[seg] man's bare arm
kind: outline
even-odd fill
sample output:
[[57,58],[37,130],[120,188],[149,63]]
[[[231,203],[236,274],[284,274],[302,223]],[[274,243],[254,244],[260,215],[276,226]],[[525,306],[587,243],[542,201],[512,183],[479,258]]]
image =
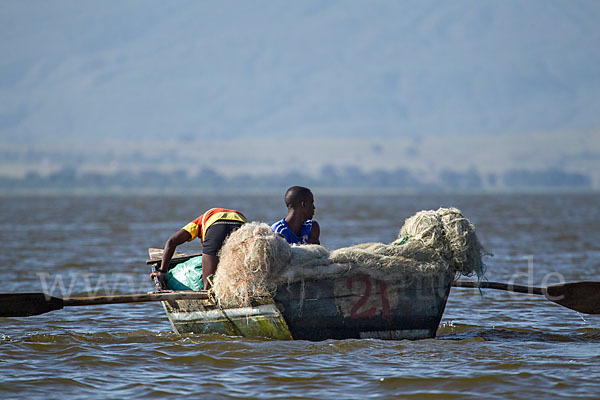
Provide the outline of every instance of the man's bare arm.
[[168,239],[166,243],[163,251],[163,255],[160,268],[156,272],[152,272],[151,279],[158,278],[164,288],[165,286],[165,278],[168,271],[170,262],[176,249],[179,245],[188,241],[191,237],[190,233],[182,229],[180,229]]

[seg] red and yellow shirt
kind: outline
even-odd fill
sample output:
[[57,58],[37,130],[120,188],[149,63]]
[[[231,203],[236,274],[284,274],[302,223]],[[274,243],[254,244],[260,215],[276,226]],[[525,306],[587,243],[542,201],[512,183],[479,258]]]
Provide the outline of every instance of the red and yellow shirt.
[[186,225],[182,229],[190,233],[191,237],[190,241],[200,236],[202,242],[204,242],[206,231],[211,225],[218,221],[232,221],[245,223],[248,222],[244,215],[240,212],[235,210],[220,208],[212,208],[204,213],[200,216]]

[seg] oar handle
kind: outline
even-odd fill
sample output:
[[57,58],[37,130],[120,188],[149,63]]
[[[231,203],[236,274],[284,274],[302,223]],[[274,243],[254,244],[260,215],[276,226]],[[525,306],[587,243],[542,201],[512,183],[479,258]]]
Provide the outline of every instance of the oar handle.
[[188,300],[210,300],[210,296],[207,291],[160,291],[162,292],[140,293],[123,295],[67,298],[64,299],[50,296],[44,293],[0,293],[0,317],[25,317],[43,314],[52,311],[61,309],[67,306],[81,306],[134,303],[157,301]]
[[62,306],[86,306],[93,305],[116,304],[135,303],[157,301],[182,300],[206,300],[210,298],[206,291],[163,291],[160,293],[133,294],[123,295],[105,296],[85,297],[79,297],[60,299],[58,300],[62,300]]
[[[202,253],[190,253],[192,254],[181,255],[177,255],[173,256],[170,262],[170,265],[180,263],[188,260],[202,255]],[[160,259],[155,258],[153,259],[146,260],[146,265],[154,264],[161,261]]]
[[[155,287],[157,291],[161,291],[164,290],[157,276],[155,275],[154,277]],[[154,272],[158,272],[158,269],[156,264],[153,264],[152,267],[152,271]]]
[[527,294],[544,295],[544,291],[541,287],[537,287],[517,285],[498,282],[480,281],[482,282],[472,281],[465,281],[460,280],[453,282],[452,286],[456,287],[479,288],[485,288],[502,290]]

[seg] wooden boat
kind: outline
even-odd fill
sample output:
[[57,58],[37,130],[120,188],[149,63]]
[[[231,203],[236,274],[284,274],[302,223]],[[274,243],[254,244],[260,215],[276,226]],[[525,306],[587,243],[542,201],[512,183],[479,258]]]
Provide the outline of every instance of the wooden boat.
[[[408,284],[375,276],[368,271],[359,269],[349,274],[316,280],[305,280],[279,286],[274,298],[254,299],[250,307],[222,309],[214,300],[171,300],[161,302],[176,333],[216,333],[235,336],[309,340],[364,338],[389,339],[422,339],[435,337],[447,300],[453,279],[452,275],[441,277],[435,283],[415,276]],[[161,259],[162,249],[149,249],[150,259],[147,264],[157,264]],[[175,263],[195,256],[177,253],[174,258]]]

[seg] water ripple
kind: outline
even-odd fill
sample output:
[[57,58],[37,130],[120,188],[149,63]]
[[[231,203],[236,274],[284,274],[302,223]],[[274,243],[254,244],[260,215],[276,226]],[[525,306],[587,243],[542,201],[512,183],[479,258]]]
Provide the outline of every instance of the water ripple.
[[[500,291],[452,290],[436,339],[413,341],[351,340],[301,341],[272,341],[210,335],[175,335],[159,303],[71,308],[34,317],[0,319],[0,393],[3,398],[92,399],[119,398],[138,399],[195,397],[264,399],[451,398],[574,398],[591,399],[600,397],[600,317],[579,314],[537,296],[515,295]],[[252,218],[271,222],[282,217],[281,199],[268,197],[200,196],[197,202],[183,202],[179,197],[57,197],[3,199],[0,222],[0,259],[8,277],[4,291],[42,292],[39,272],[74,280],[72,293],[87,293],[84,275],[93,279],[105,274],[107,289],[99,285],[99,294],[108,289],[121,293],[152,290],[145,261],[147,247],[161,247],[168,236],[204,209],[220,203],[251,211]],[[457,206],[476,224],[484,245],[496,255],[487,260],[489,280],[539,284],[547,274],[558,273],[566,280],[598,280],[600,261],[597,218],[600,201],[599,194],[443,196],[347,196],[339,208],[340,198],[316,194],[324,246],[334,248],[366,241],[390,241],[395,238],[404,219],[420,209]],[[198,251],[198,243],[186,244],[182,251]],[[529,272],[528,257],[533,257],[533,270]]]

